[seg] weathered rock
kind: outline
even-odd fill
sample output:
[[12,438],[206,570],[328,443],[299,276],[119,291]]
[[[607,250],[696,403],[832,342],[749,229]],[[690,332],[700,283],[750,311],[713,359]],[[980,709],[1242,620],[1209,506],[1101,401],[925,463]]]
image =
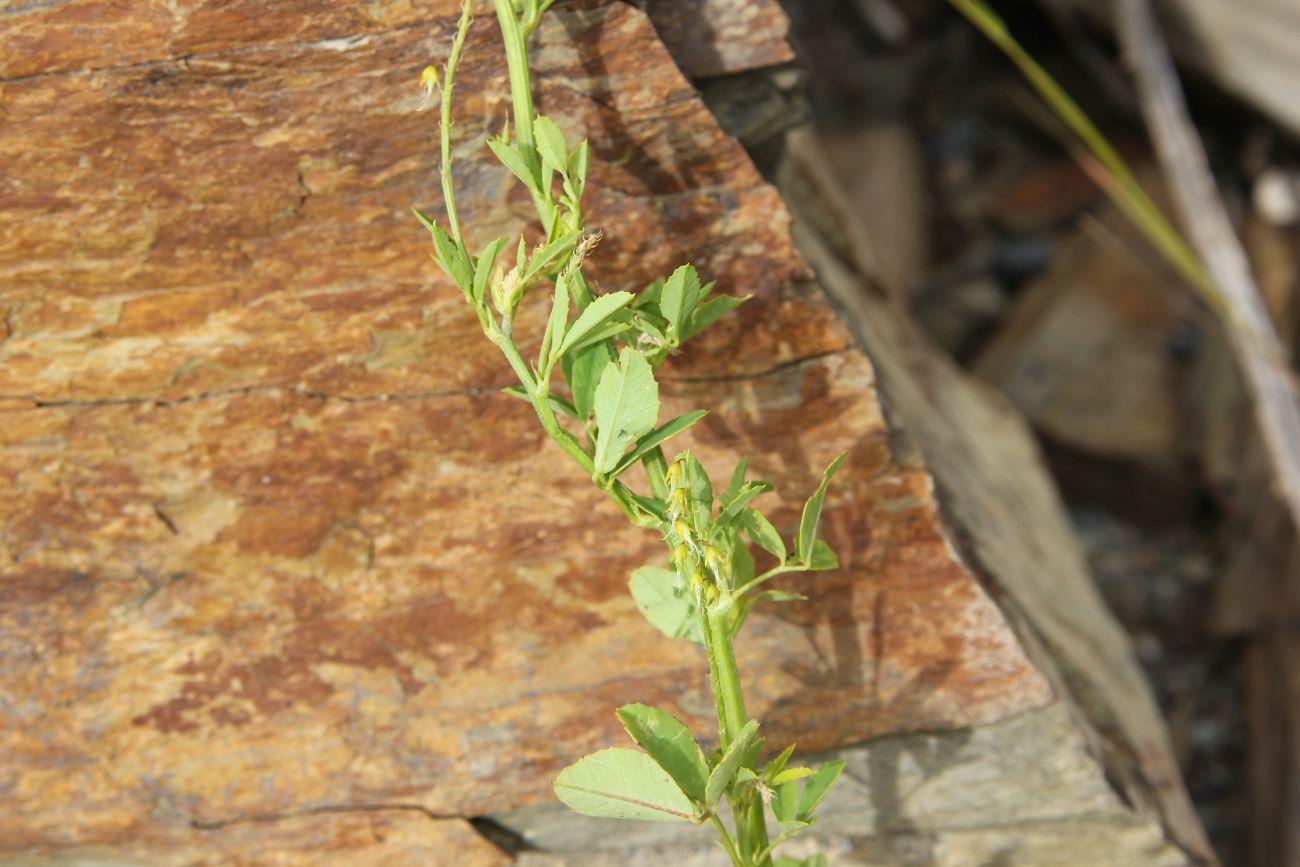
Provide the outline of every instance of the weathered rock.
[[[526,406],[496,392],[509,378],[454,290],[434,270],[408,204],[437,208],[431,116],[414,113],[418,70],[446,50],[457,3],[441,0],[428,8],[319,6],[276,15],[253,3],[105,10],[84,2],[20,7],[3,19],[0,250],[6,330],[0,350],[0,477],[12,492],[0,510],[0,863],[238,863],[252,849],[279,863],[496,863],[500,858],[459,819],[550,801],[549,778],[575,756],[623,737],[611,710],[626,701],[657,702],[708,732],[712,710],[698,648],[665,641],[640,619],[624,586],[629,568],[663,555],[656,540],[633,531],[541,435]],[[1058,709],[1070,687],[1039,659],[1035,638],[987,592],[949,526],[927,466],[882,414],[872,367],[837,321],[793,246],[781,200],[710,117],[638,11],[619,3],[557,8],[536,37],[538,103],[564,127],[592,138],[593,221],[608,230],[592,266],[601,290],[638,286],[686,259],[753,301],[665,371],[665,412],[709,406],[689,442],[710,469],[725,474],[741,452],[785,493],[775,519],[787,533],[797,526],[799,504],[832,454],[851,453],[827,503],[827,530],[845,565],[838,573],[790,581],[815,601],[753,619],[740,659],[751,705],[772,739],[824,750],[888,734],[980,730],[1021,715]],[[458,86],[457,171],[462,216],[476,242],[519,228],[526,205],[480,144],[506,115],[504,68],[492,26],[475,29]],[[535,332],[535,302],[516,327]],[[1162,830],[1194,850],[1190,831]]]
[[250,821],[206,827],[163,826],[157,823],[142,829],[127,851],[121,846],[83,845],[44,854],[25,852],[12,861],[7,859],[0,848],[0,863],[37,867],[158,867],[244,867],[253,863],[292,867],[420,867],[450,863],[463,867],[505,867],[512,860],[462,819],[436,819],[417,809],[353,809],[343,812],[320,812],[280,817],[258,817]]
[[789,21],[777,0],[644,0],[642,4],[673,58],[687,75],[693,78],[703,78],[731,74],[794,60],[794,54],[787,40]]

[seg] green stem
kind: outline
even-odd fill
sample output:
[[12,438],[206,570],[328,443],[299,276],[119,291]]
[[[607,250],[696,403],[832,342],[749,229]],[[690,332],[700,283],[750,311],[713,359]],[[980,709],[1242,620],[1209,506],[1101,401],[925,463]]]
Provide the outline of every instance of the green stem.
[[551,171],[543,169],[536,149],[533,128],[535,113],[531,92],[531,76],[527,56],[527,36],[513,10],[511,0],[493,0],[501,29],[507,62],[515,126],[515,134],[522,157],[542,179],[542,188],[531,192],[537,214],[542,218],[549,237],[554,223],[546,220],[546,213],[554,213],[554,206],[547,203],[544,198],[550,186]]
[[722,847],[735,867],[747,867],[737,850],[733,839],[725,826],[716,814],[710,814],[709,822],[717,832]]
[[526,38],[512,7],[511,0],[493,0],[502,35],[507,61],[514,117],[516,137],[524,147],[524,158],[531,161],[535,152],[532,123],[534,118],[529,67],[527,61]]
[[[701,607],[701,615],[719,724],[721,745],[724,750],[733,742],[748,720],[732,641],[733,637],[724,612],[712,617],[706,608]],[[741,855],[746,867],[771,867],[771,859],[767,856],[756,862],[749,861],[747,852],[770,852],[764,816],[764,806],[761,798],[754,798],[738,812],[733,808],[744,849]]]
[[768,842],[768,838],[764,812],[764,804],[761,797],[754,796],[750,798],[746,813],[748,851],[754,853],[752,863],[753,867],[772,867],[771,852],[774,846]]
[[445,66],[440,111],[441,183],[451,236],[458,247],[465,249],[455,203],[451,168],[453,160],[451,145],[451,131],[452,127],[451,110],[455,74],[472,19],[470,2],[465,1],[449,56]]
[[707,609],[701,605],[701,611],[711,676],[719,720],[721,744],[724,751],[733,742],[747,721],[747,717],[732,642],[732,638],[725,616],[710,616]]

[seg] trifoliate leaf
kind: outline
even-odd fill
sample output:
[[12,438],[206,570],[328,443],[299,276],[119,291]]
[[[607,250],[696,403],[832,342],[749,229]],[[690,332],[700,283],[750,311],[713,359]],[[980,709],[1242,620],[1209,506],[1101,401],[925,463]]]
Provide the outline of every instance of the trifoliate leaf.
[[544,164],[548,167],[562,174],[568,174],[569,170],[567,155],[568,151],[562,130],[548,117],[538,115],[534,120],[533,127],[538,151]]
[[540,179],[533,164],[525,158],[518,148],[505,140],[490,137],[487,142],[490,148],[504,166],[531,190],[536,191],[540,189]]
[[696,410],[680,416],[637,439],[634,449],[620,462],[611,475],[616,476],[632,466],[652,449],[693,425],[708,413],[704,410]]
[[825,496],[831,479],[844,463],[847,455],[842,453],[832,461],[824,473],[821,483],[805,505],[802,515],[797,543],[797,552],[800,562],[807,564],[811,562],[815,538]]
[[694,311],[700,297],[701,286],[697,272],[692,265],[687,264],[676,269],[663,286],[660,297],[660,309],[669,326],[669,337],[676,337],[680,334],[683,324]]
[[686,587],[681,586],[676,571],[655,567],[643,567],[634,571],[629,582],[630,589],[640,611],[650,623],[670,638],[683,638],[702,645],[703,639],[698,612],[694,600]]
[[696,817],[695,806],[671,778],[650,756],[635,750],[614,748],[587,755],[562,771],[552,783],[557,797],[574,811],[588,816],[662,822],[693,821]]
[[824,540],[817,539],[814,543],[808,565],[809,569],[815,571],[833,570],[839,568],[839,562],[836,554]]
[[[624,347],[618,359],[607,364],[596,387],[594,410],[598,428],[593,458],[596,472],[609,473],[617,466],[628,446],[639,437],[649,432],[656,424],[659,408],[658,387],[649,364],[641,353]],[[583,315],[590,311],[603,298],[595,302]]]
[[742,514],[740,522],[742,527],[752,540],[763,549],[772,554],[780,561],[784,563],[786,556],[786,548],[780,535],[767,518],[760,512],[753,508],[746,508]]
[[617,713],[629,735],[671,776],[684,793],[698,801],[704,801],[709,773],[709,769],[703,753],[690,730],[673,716],[661,710],[641,704],[631,704],[620,708]]
[[561,356],[612,316],[619,310],[625,307],[633,300],[633,296],[624,290],[596,297],[582,312],[567,331],[565,339],[555,354]]
[[797,817],[800,821],[810,821],[815,811],[825,797],[830,788],[839,777],[847,763],[841,759],[827,763],[817,770],[804,786],[800,799]]
[[743,763],[747,753],[757,734],[758,724],[757,720],[749,720],[737,735],[712,771],[707,784],[705,803],[711,809],[715,806],[727,790]]

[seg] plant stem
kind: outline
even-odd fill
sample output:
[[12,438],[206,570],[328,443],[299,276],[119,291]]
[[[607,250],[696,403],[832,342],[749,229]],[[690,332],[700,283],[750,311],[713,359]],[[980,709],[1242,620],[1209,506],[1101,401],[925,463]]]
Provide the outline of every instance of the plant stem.
[[530,73],[526,52],[526,39],[512,6],[511,0],[494,0],[495,9],[499,22],[506,54],[515,125],[515,134],[520,143],[525,146],[524,159],[532,161],[534,148],[533,127],[534,112],[531,93]]
[[465,249],[455,203],[453,190],[451,136],[452,123],[451,114],[452,93],[455,75],[464,44],[472,19],[470,5],[467,1],[463,7],[457,30],[448,59],[445,65],[440,110],[441,183],[451,236],[456,245]]
[[722,847],[735,867],[747,867],[736,848],[735,842],[724,824],[715,813],[709,816],[709,822],[717,832]]
[[[747,722],[747,718],[732,641],[733,636],[725,615],[710,616],[706,607],[700,607],[711,679],[719,721],[721,748],[727,749]],[[756,862],[751,862],[747,853],[769,850],[762,799],[754,798],[744,805],[732,802],[738,832],[744,848],[740,855],[745,867],[771,867],[770,856]]]
[[520,145],[519,150],[523,158],[534,172],[539,172],[543,180],[542,190],[530,190],[538,215],[542,218],[549,238],[553,226],[544,216],[550,209],[543,200],[543,193],[550,188],[551,171],[543,170],[536,149],[533,130],[535,115],[531,91],[531,77],[527,56],[527,35],[521,27],[510,0],[493,0],[502,35],[507,62],[515,126],[515,136]]
[[706,607],[701,606],[700,611],[716,705],[719,721],[719,736],[724,750],[730,746],[747,721],[747,717],[732,642],[732,637],[725,616],[710,616]]

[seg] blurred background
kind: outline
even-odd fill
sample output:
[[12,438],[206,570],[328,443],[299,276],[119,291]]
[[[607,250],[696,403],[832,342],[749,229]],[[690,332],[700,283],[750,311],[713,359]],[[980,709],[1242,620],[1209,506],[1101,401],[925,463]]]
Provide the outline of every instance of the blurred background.
[[[1004,54],[944,0],[785,0],[798,61],[783,69],[701,82],[707,102],[773,177],[792,159],[783,131],[800,120],[815,127],[820,151],[852,212],[837,245],[888,302],[904,310],[960,365],[1006,397],[1033,424],[1104,596],[1130,633],[1168,721],[1191,797],[1224,864],[1295,864],[1298,723],[1295,531],[1275,492],[1244,387],[1218,318],[1102,190],[1085,150]],[[1185,2],[1161,6],[1193,119],[1287,358],[1295,340],[1300,269],[1300,153],[1295,95],[1300,91],[1300,6],[1285,2]],[[1079,102],[1158,204],[1172,216],[1171,200],[1107,3],[996,3],[1012,35]]]

